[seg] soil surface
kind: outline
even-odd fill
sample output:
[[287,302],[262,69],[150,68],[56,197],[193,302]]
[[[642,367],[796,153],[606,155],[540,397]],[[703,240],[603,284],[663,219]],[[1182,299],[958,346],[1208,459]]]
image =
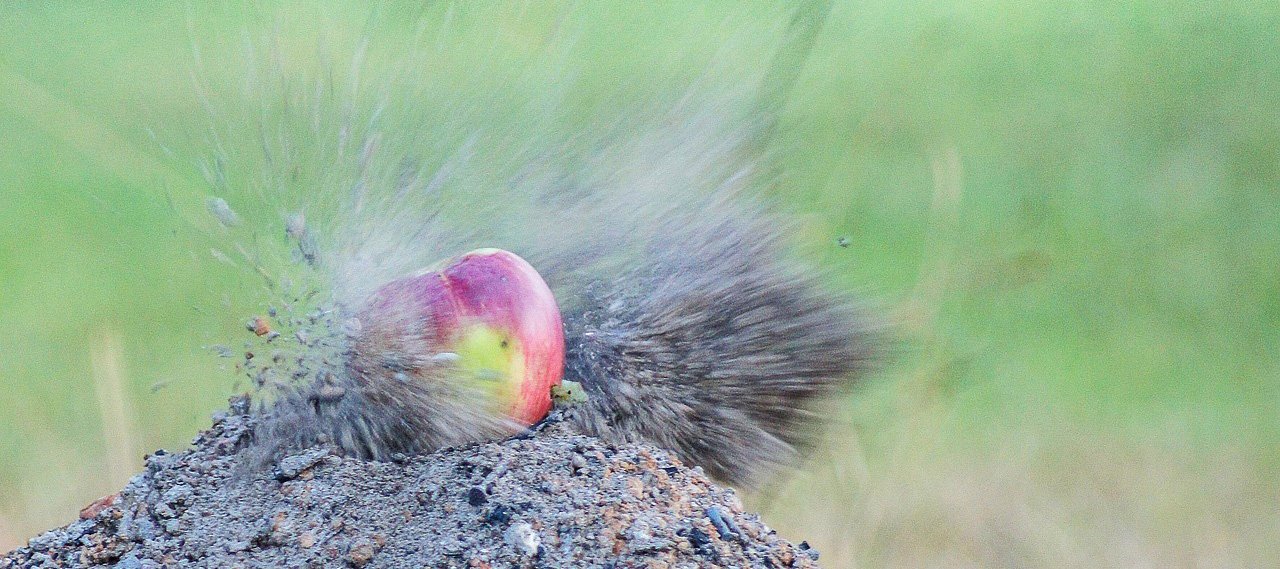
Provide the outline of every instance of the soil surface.
[[271,468],[255,473],[246,467],[246,451],[256,419],[245,413],[219,413],[212,428],[200,434],[187,452],[148,455],[145,468],[118,494],[97,501],[81,512],[81,521],[47,532],[0,559],[0,567],[245,567],[816,567],[817,551],[782,540],[754,514],[745,512],[734,491],[715,484],[697,468],[686,467],[668,452],[643,444],[611,445],[571,431],[567,424],[553,419],[523,437],[376,462],[342,456],[322,445],[283,457]]

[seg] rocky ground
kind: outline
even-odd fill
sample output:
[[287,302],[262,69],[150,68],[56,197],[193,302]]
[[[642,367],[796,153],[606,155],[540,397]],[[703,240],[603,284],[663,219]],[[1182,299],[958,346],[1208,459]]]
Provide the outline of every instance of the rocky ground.
[[255,473],[245,467],[245,449],[251,438],[254,417],[235,412],[218,415],[212,428],[200,434],[187,452],[148,455],[145,468],[118,494],[100,500],[82,511],[81,521],[47,532],[0,559],[0,567],[297,567],[816,567],[817,551],[782,540],[754,514],[745,512],[733,491],[711,482],[699,469],[687,467],[666,451],[644,445],[609,445],[571,431],[564,423],[552,422],[523,437],[378,462],[339,456],[332,448],[316,447],[282,458],[273,469]]

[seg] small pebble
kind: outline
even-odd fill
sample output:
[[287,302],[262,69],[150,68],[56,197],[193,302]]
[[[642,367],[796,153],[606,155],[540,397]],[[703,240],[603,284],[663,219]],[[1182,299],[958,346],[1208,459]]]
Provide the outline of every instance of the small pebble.
[[359,538],[351,547],[347,555],[347,561],[357,567],[361,567],[368,563],[373,557],[375,553],[375,546],[373,542],[366,538]]
[[509,528],[505,534],[506,541],[518,550],[525,555],[536,555],[541,544],[541,538],[529,523],[515,523]]
[[488,502],[488,497],[484,491],[484,490],[478,487],[473,487],[468,491],[467,498],[468,503],[472,506],[476,506],[477,507]]
[[491,509],[485,516],[485,522],[493,524],[504,524],[509,522],[513,516],[510,508],[502,504],[498,504]]
[[721,538],[727,540],[738,540],[740,533],[732,517],[717,506],[713,506],[707,510],[708,517],[721,535]]
[[314,466],[326,458],[330,453],[328,448],[318,448],[309,451],[302,454],[290,456],[280,460],[274,472],[276,479],[282,481],[290,480],[297,477],[304,471]]
[[182,530],[182,526],[179,519],[169,519],[164,524],[165,532],[172,535],[176,535],[180,534]]
[[802,541],[797,547],[802,551],[808,555],[812,560],[817,561],[820,556],[818,550],[810,546],[807,541]]

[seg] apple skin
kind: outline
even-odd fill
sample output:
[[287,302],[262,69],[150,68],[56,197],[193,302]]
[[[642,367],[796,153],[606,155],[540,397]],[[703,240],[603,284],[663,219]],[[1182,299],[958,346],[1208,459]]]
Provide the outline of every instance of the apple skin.
[[401,377],[419,381],[438,381],[441,366],[449,369],[446,380],[460,383],[455,391],[480,396],[460,403],[478,405],[521,426],[530,426],[545,417],[551,407],[551,387],[561,383],[564,366],[564,332],[559,308],[549,287],[530,264],[510,251],[490,248],[478,249],[447,260],[439,266],[388,283],[376,291],[362,315],[362,334],[376,336],[357,341],[356,346],[378,345],[386,352],[379,367],[408,371]]

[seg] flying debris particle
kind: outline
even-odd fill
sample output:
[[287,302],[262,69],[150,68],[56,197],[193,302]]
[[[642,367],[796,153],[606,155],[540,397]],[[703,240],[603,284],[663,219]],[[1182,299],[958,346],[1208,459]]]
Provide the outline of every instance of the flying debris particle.
[[312,266],[316,265],[318,254],[318,246],[316,238],[306,225],[305,213],[297,212],[288,216],[285,225],[286,236],[297,242],[297,248],[294,253],[295,261],[302,261]]
[[290,215],[286,221],[286,236],[298,240],[305,230],[305,216],[303,213],[299,212]]
[[223,198],[209,197],[206,201],[207,208],[213,216],[217,218],[222,225],[228,228],[234,227],[240,225],[240,217],[236,213]]
[[332,402],[340,400],[346,393],[346,389],[342,387],[326,384],[317,389],[310,397],[313,400],[319,402]]
[[451,365],[460,360],[460,356],[456,353],[450,352],[442,352],[430,357],[429,359],[433,364],[440,365]]
[[357,318],[353,317],[344,321],[342,325],[342,329],[345,334],[349,336],[353,336],[360,333],[363,329],[363,323]]
[[267,319],[262,316],[256,316],[246,324],[246,329],[259,336],[263,336],[271,333],[272,330]]
[[224,253],[219,250],[215,248],[211,248],[210,253],[212,257],[221,262],[225,263],[229,265],[236,265],[235,261],[234,261]]
[[843,236],[838,238],[836,242],[840,247],[845,248],[849,247],[850,242],[848,238]]
[[302,258],[308,265],[315,266],[318,255],[318,247],[313,234],[309,231],[304,230],[302,237],[299,239],[298,250]]

